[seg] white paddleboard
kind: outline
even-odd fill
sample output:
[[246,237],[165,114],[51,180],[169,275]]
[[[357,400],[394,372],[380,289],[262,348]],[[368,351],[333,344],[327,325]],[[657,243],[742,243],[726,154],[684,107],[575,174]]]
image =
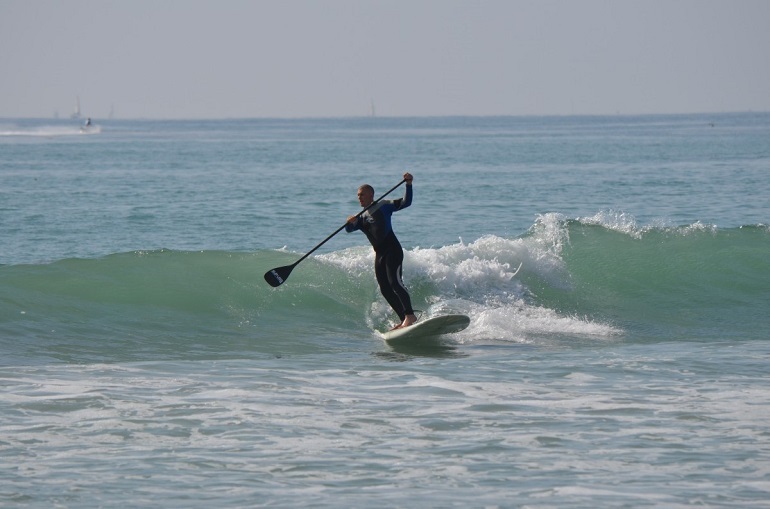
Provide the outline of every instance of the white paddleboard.
[[434,317],[423,321],[419,321],[411,326],[401,328],[386,332],[379,333],[388,344],[408,344],[419,338],[432,337],[458,332],[467,328],[470,323],[470,318],[465,315],[455,314],[457,315],[446,315]]

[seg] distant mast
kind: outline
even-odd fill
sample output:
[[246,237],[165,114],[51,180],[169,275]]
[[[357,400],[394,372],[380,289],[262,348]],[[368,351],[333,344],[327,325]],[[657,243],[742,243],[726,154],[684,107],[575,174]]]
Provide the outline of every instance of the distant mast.
[[80,119],[81,117],[80,105],[79,96],[77,96],[76,99],[76,106],[75,111],[71,114],[70,118],[73,119]]
[[376,117],[375,105],[373,99],[371,99],[370,117],[372,118]]

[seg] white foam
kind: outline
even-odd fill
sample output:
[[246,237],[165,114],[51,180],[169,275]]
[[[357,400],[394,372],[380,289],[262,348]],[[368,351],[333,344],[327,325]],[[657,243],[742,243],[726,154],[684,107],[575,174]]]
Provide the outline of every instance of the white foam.
[[594,216],[578,218],[579,222],[586,225],[593,225],[600,226],[608,230],[614,231],[625,234],[636,239],[641,239],[646,233],[654,231],[663,231],[682,235],[686,236],[692,233],[698,233],[703,232],[712,233],[716,233],[718,226],[711,224],[707,224],[697,221],[691,224],[682,226],[674,226],[670,222],[663,220],[658,220],[643,226],[639,226],[635,218],[628,213],[611,209],[611,210],[597,212]]
[[486,294],[493,290],[502,291],[514,291],[520,288],[519,284],[513,281],[514,274],[520,263],[529,258],[529,251],[521,239],[511,240],[490,235],[482,237],[473,243],[466,244],[461,241],[457,244],[438,248],[423,249],[418,247],[405,253],[407,271],[416,273],[417,277],[426,277],[443,292],[468,295]]
[[595,322],[585,317],[566,315],[561,315],[555,311],[544,307],[528,305],[521,301],[492,308],[487,307],[474,316],[470,327],[461,335],[463,342],[491,339],[521,343],[530,343],[537,339],[545,337],[589,337],[606,339],[615,337],[620,334],[620,330],[610,325]]
[[633,216],[622,211],[610,210],[601,211],[590,217],[585,217],[577,219],[582,223],[588,225],[595,225],[600,226],[609,230],[615,231],[626,234],[634,238],[641,238],[643,230],[638,227],[636,220]]
[[95,125],[85,128],[78,126],[40,126],[28,128],[22,128],[14,126],[9,126],[0,126],[0,137],[57,137],[81,135],[89,135],[98,134],[102,131],[100,126]]

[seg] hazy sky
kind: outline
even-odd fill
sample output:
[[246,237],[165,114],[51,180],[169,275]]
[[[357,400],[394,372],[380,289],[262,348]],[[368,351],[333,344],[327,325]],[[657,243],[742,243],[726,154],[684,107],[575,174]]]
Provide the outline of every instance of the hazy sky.
[[83,116],[106,117],[113,106],[116,118],[328,117],[369,115],[372,102],[380,116],[611,114],[741,111],[770,111],[770,0],[210,0],[0,0],[0,117],[69,117],[79,95]]

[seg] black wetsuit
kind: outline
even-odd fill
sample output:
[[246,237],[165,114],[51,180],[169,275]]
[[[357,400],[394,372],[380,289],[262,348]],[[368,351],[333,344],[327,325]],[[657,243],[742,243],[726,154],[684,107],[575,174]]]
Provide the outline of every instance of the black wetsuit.
[[348,223],[345,228],[348,233],[359,229],[365,233],[375,251],[375,274],[382,294],[403,322],[406,315],[414,314],[412,307],[410,297],[402,281],[402,274],[403,250],[392,228],[391,219],[392,213],[407,207],[412,203],[412,186],[407,183],[405,197],[394,200],[382,200],[360,215],[354,223]]

